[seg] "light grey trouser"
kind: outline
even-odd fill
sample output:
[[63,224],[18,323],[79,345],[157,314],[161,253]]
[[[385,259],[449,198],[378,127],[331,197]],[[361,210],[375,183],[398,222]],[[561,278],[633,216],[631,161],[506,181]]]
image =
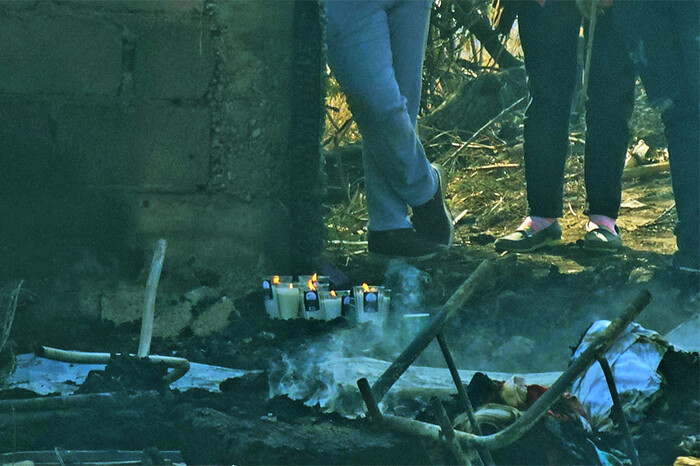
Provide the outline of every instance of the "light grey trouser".
[[415,130],[421,91],[421,77],[430,11],[430,0],[324,0],[327,25],[326,34],[329,64],[346,97],[363,139],[363,156],[366,192],[370,230],[377,231],[411,227],[407,206],[421,205],[431,199],[438,187],[437,175],[431,168]]

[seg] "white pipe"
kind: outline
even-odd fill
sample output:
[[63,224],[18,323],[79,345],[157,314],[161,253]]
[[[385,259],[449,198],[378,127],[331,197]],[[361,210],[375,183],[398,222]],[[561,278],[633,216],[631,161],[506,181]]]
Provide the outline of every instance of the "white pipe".
[[145,293],[139,345],[137,355],[142,358],[149,355],[153,329],[153,324],[155,309],[156,294],[164,260],[167,243],[165,239],[160,239],[155,250],[147,283]]
[[[107,353],[100,353],[76,351],[63,350],[44,346],[40,346],[36,351],[37,356],[66,363],[89,364],[107,364],[111,358],[111,354]],[[165,363],[166,366],[173,369],[165,378],[166,382],[170,384],[184,376],[190,370],[190,364],[188,360],[183,358],[166,356],[152,356],[147,356],[149,361]],[[135,355],[129,355],[134,357]]]

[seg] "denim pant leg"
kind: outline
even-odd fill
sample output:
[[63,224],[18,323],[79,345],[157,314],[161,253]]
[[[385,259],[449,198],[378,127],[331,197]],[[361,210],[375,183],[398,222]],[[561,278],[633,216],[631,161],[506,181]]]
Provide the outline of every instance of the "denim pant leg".
[[325,0],[324,5],[326,9],[328,58],[333,73],[346,95],[350,107],[363,139],[363,154],[369,223],[369,228],[376,231],[411,227],[407,206],[423,204],[431,198],[437,189],[437,178],[428,161],[415,129],[420,96],[421,73],[430,9],[430,1],[371,0],[357,1]]
[[679,250],[695,256],[700,255],[700,77],[700,3],[696,1],[624,1],[616,2],[616,19],[625,35],[631,56],[645,87],[651,103],[664,109],[662,116],[665,125],[668,144],[672,182],[677,213],[676,236]]
[[587,214],[594,214],[617,218],[621,201],[622,183],[621,179],[630,135],[629,122],[634,106],[634,95],[636,72],[624,44],[623,39],[614,22],[615,5],[598,18],[593,44],[586,116],[587,128],[585,150],[585,181],[587,197]]
[[569,149],[569,122],[577,69],[577,46],[580,18],[573,1],[558,1],[548,1],[543,8],[535,1],[523,2],[519,9],[519,32],[524,58],[531,98],[526,114],[524,126],[524,155],[527,196],[530,214],[543,217],[560,217],[562,213],[564,168]]

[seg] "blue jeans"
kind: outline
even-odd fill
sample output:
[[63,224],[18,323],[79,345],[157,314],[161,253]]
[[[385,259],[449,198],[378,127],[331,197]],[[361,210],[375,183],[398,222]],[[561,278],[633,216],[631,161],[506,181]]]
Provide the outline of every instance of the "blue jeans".
[[679,252],[700,257],[700,25],[700,3],[696,0],[683,1],[637,0],[619,0],[615,2],[616,12],[616,25],[624,32],[630,54],[645,87],[650,101],[663,109],[662,117],[668,144],[672,183],[677,213],[677,221],[675,232]]
[[408,215],[408,207],[424,204],[432,198],[438,187],[437,175],[431,167],[416,133],[416,120],[420,101],[422,68],[430,10],[430,0],[324,0],[328,61],[334,75],[344,92],[363,140],[363,157],[367,205],[369,216],[369,230],[378,231],[412,227]]

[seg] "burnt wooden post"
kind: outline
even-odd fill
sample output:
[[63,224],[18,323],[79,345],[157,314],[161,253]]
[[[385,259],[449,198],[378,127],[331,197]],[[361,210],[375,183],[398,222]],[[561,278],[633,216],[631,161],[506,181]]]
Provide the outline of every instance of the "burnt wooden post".
[[[461,409],[465,411],[476,435],[482,435],[481,429],[477,421],[473,407],[460,377],[458,370],[448,346],[443,333],[439,333],[436,337],[444,358],[457,389],[457,399]],[[486,465],[494,465],[495,463],[488,448],[484,446],[477,446],[478,450],[482,460]]]
[[296,0],[294,5],[293,26],[294,33],[291,100],[292,104],[291,145],[289,153],[284,162],[290,177],[289,199],[281,200],[290,207],[291,260],[293,273],[307,273],[314,268],[315,263],[323,248],[323,242],[325,234],[321,202],[323,191],[320,174],[321,166],[320,141],[323,118],[323,97],[322,88],[323,62],[322,58],[323,46],[320,7],[318,0]]
[[612,411],[616,414],[624,436],[629,456],[634,466],[639,466],[640,464],[637,452],[631,432],[623,408],[623,404],[619,397],[611,367],[604,353],[599,353],[596,358],[602,369],[613,403]]

